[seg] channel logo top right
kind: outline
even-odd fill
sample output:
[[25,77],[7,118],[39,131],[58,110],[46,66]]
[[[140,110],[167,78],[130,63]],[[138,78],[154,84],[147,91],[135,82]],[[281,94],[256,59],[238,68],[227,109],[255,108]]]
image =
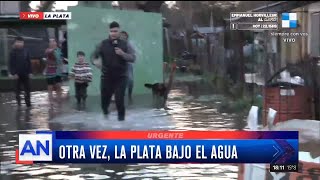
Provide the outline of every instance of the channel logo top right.
[[282,28],[297,28],[298,24],[297,15],[297,13],[282,13]]

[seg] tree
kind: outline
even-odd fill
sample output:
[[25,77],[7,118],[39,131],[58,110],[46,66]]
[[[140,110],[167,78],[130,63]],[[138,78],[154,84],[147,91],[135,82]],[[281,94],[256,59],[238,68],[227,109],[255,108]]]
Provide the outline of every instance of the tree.
[[52,4],[53,5],[55,1],[47,1],[43,2],[43,4],[39,9],[38,11],[43,12],[43,11],[47,11],[52,8]]
[[203,26],[210,26],[210,16],[212,11],[213,17],[213,21],[215,22],[214,26],[220,26],[224,25],[224,17],[227,17],[232,9],[234,9],[239,3],[239,1],[176,1],[175,5],[171,5],[165,4],[161,11],[164,17],[167,19],[168,23],[172,25],[171,28],[173,30],[179,30],[183,29],[186,33],[188,41],[188,45],[187,46],[189,51],[193,50],[192,49],[191,42],[191,34],[193,34],[194,28],[193,30],[194,25]]
[[25,12],[31,11],[30,10],[30,6],[29,5],[31,1],[20,1],[20,11]]
[[145,12],[160,12],[160,8],[165,1],[120,1],[119,4],[120,8],[123,9],[139,9],[144,11]]

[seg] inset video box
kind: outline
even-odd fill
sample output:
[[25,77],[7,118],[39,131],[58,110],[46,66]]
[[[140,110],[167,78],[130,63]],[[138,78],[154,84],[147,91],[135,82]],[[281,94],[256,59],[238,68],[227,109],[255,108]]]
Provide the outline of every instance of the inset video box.
[[230,15],[230,29],[233,30],[277,30],[278,28],[278,13],[274,12],[231,12]]

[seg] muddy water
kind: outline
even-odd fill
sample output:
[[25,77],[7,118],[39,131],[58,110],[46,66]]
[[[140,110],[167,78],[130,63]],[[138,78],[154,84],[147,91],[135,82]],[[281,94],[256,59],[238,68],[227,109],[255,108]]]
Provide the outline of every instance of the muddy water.
[[[244,125],[243,118],[233,114],[222,114],[217,111],[217,106],[224,100],[221,96],[215,95],[210,95],[208,90],[203,90],[203,92],[195,92],[194,85],[180,85],[171,91],[169,99],[168,107],[172,109],[167,111],[152,109],[147,106],[135,107],[129,107],[127,114],[126,122],[118,122],[114,112],[106,119],[102,116],[100,112],[88,110],[84,112],[77,111],[65,104],[61,106],[55,104],[51,106],[48,104],[46,92],[36,92],[32,94],[33,107],[30,111],[23,108],[19,109],[15,106],[15,102],[13,96],[9,94],[2,94],[0,108],[0,129],[1,167],[1,180],[12,179],[73,179],[77,180],[86,179],[167,179],[181,179],[185,180],[190,179],[207,179],[211,180],[228,179],[237,179],[238,166],[215,164],[146,164],[124,165],[89,165],[85,164],[53,165],[46,164],[36,165],[18,165],[14,164],[14,151],[17,147],[17,135],[20,133],[29,133],[33,131],[41,129],[60,130],[105,130],[112,129],[135,130],[164,129],[199,130],[243,129]],[[93,102],[99,102],[96,98]],[[151,98],[147,100],[151,102]]]

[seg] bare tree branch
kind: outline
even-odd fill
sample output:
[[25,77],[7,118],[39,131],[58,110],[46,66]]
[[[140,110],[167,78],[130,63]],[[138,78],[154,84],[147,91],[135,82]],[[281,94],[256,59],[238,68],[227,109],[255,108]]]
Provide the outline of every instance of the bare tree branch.
[[43,5],[36,11],[42,12],[47,11],[51,11],[52,5],[53,5],[55,1],[44,1]]

